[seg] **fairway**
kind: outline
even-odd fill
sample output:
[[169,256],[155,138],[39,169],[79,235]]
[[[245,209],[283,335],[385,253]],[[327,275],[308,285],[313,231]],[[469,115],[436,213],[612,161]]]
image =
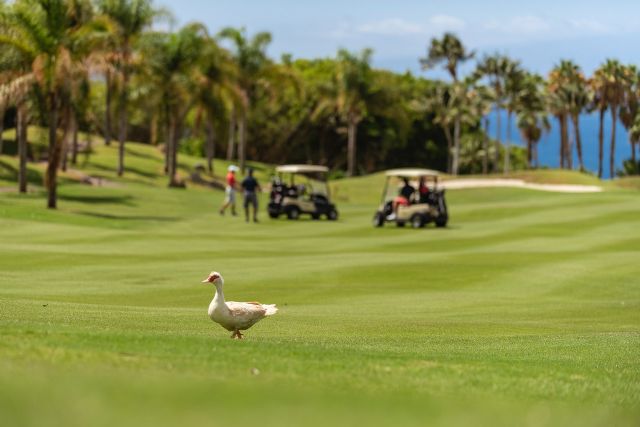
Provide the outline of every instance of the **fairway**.
[[[130,171],[119,181],[109,169],[115,164],[115,148],[103,150],[85,169],[114,181],[112,186],[96,188],[63,180],[58,211],[46,211],[40,190],[22,197],[10,191],[0,192],[0,418],[5,426],[288,425],[637,425],[640,421],[640,197],[637,190],[610,189],[596,194],[564,194],[500,188],[454,190],[447,193],[451,219],[448,229],[373,228],[370,221],[378,203],[381,175],[333,182],[340,221],[270,220],[265,213],[267,195],[262,195],[260,224],[245,224],[243,218],[217,214],[224,193],[190,185],[187,190],[167,189],[161,173],[163,155],[151,148],[130,144]],[[281,311],[247,331],[245,341],[230,340],[228,332],[209,320],[206,310],[215,289],[199,282],[215,269],[224,275],[227,300],[276,303]],[[184,157],[185,167],[197,160]],[[259,171],[263,183],[269,171]]]

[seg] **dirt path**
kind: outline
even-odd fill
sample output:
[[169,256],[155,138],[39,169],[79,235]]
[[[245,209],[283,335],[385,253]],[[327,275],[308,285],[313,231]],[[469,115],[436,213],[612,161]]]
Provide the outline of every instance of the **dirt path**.
[[573,193],[587,193],[602,192],[603,190],[601,186],[587,185],[551,184],[546,184],[528,183],[519,179],[458,179],[450,181],[443,181],[442,186],[447,189],[485,188],[490,187],[504,187],[523,188],[535,190],[556,192]]

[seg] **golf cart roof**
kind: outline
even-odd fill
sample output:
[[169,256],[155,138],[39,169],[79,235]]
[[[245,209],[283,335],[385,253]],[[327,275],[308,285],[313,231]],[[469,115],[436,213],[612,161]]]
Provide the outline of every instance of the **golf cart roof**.
[[276,172],[281,173],[325,173],[329,171],[328,167],[317,165],[283,165],[276,167]]
[[384,174],[388,177],[405,177],[409,178],[420,177],[437,177],[439,174],[439,172],[434,170],[417,168],[401,168],[388,170]]

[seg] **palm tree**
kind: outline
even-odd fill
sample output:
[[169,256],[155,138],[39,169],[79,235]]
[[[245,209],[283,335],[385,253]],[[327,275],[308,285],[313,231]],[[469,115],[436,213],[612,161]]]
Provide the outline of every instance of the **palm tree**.
[[598,110],[599,116],[598,147],[598,177],[602,179],[603,173],[604,151],[604,119],[608,104],[606,96],[606,90],[607,80],[602,70],[595,70],[593,77],[589,80],[590,96],[590,102],[588,106],[590,111]]
[[64,130],[68,127],[70,112],[70,97],[74,81],[73,77],[82,65],[82,59],[90,53],[93,40],[87,27],[90,11],[89,1],[47,0],[17,0],[6,15],[0,44],[15,50],[25,57],[31,65],[28,69],[17,69],[18,76],[13,78],[13,82],[34,86],[42,105],[41,114],[48,123],[49,133],[49,154],[45,183],[48,191],[47,206],[54,209],[57,205],[57,171],[60,159],[62,139],[58,137],[57,128],[62,124]]
[[559,156],[561,168],[570,168],[571,163],[570,159],[571,155],[571,151],[569,146],[568,125],[568,119],[570,107],[570,93],[568,89],[568,82],[561,67],[557,66],[551,70],[547,82],[547,97],[548,109],[558,121],[560,129],[560,139]]
[[205,151],[209,173],[213,173],[213,159],[215,155],[216,120],[220,120],[231,115],[232,104],[242,104],[242,97],[241,90],[236,83],[237,73],[237,68],[235,63],[225,50],[221,49],[213,39],[209,38],[204,41],[204,45],[200,61],[198,65],[197,80],[198,89],[195,94],[197,111],[197,121],[204,121],[206,137]]
[[527,146],[527,160],[529,168],[533,167],[534,159],[536,167],[538,163],[537,145],[543,133],[551,128],[548,120],[544,88],[544,80],[540,75],[527,73],[523,77],[521,90],[516,101],[517,120],[517,124],[523,138],[526,142]]
[[505,72],[504,76],[505,80],[505,91],[507,114],[507,131],[504,158],[504,174],[509,173],[510,167],[510,155],[512,120],[512,116],[518,102],[524,73],[520,67],[519,61],[514,61],[506,59],[505,62]]
[[[584,166],[582,145],[579,121],[579,117],[588,106],[590,97],[588,90],[588,83],[579,66],[570,61],[561,61],[560,66],[561,73],[565,76],[566,83],[565,88],[568,92],[568,111],[572,121],[580,170],[584,172]],[[572,157],[572,152],[568,154]]]
[[182,186],[177,180],[177,155],[185,118],[195,103],[193,94],[197,91],[197,68],[208,36],[204,27],[198,23],[185,26],[176,33],[156,33],[148,34],[141,42],[144,58],[150,71],[150,75],[163,103],[161,107],[166,113],[168,122],[168,138],[166,150],[168,163],[169,187]]
[[615,140],[617,123],[620,106],[624,103],[625,95],[629,81],[628,70],[617,60],[609,59],[599,67],[594,74],[594,78],[597,90],[602,98],[601,102],[605,102],[611,113],[612,127],[611,131],[610,154],[610,173],[611,177],[615,177]]
[[563,60],[554,67],[550,73],[548,89],[550,94],[550,108],[559,121],[561,129],[561,142],[560,151],[562,167],[567,166],[572,169],[573,152],[571,142],[568,136],[568,118],[572,120],[580,170],[584,170],[584,166],[579,121],[579,117],[589,104],[590,96],[588,89],[588,83],[579,66],[568,60]]
[[356,164],[356,152],[357,130],[359,124],[367,114],[367,103],[371,90],[371,76],[370,61],[373,52],[369,49],[365,49],[358,55],[354,54],[342,48],[338,53],[337,80],[337,112],[347,124],[347,176],[354,176]]
[[[0,52],[0,73],[2,77],[0,89],[0,155],[2,151],[2,137],[4,121],[4,113],[9,105],[16,105],[16,126],[15,139],[18,150],[19,163],[18,174],[18,187],[20,193],[27,193],[27,142],[28,106],[29,98],[32,92],[33,80],[29,73],[30,68],[29,57],[19,50],[9,46]],[[0,25],[1,37],[11,36],[12,28],[8,25],[11,21],[10,9],[3,9],[0,3],[0,11],[4,25]]]
[[636,165],[636,152],[635,147],[637,140],[631,130],[640,116],[640,75],[636,67],[632,65],[625,67],[625,74],[627,78],[626,90],[624,102],[620,110],[620,119],[628,134],[631,151],[631,158],[633,165]]
[[512,62],[511,59],[506,56],[496,53],[492,55],[485,55],[482,60],[478,63],[475,73],[478,78],[486,75],[489,85],[493,90],[496,121],[496,148],[494,152],[494,171],[497,171],[498,166],[499,148],[501,144],[501,110],[506,103],[506,88],[508,71]]
[[[443,63],[445,68],[451,77],[454,83],[458,83],[458,65],[470,59],[474,56],[474,52],[467,50],[459,39],[453,33],[445,33],[442,39],[432,38],[426,57],[420,59],[423,70],[431,69],[439,64]],[[461,116],[454,117],[454,148],[460,146],[459,135],[460,137]],[[458,156],[454,152],[454,161]]]
[[447,173],[452,173],[452,156],[454,144],[452,132],[453,132],[452,126],[454,119],[451,102],[452,100],[450,84],[436,81],[430,87],[422,100],[418,101],[415,109],[422,112],[430,112],[433,116],[433,123],[439,125],[444,133],[447,144]]
[[[132,71],[132,61],[134,54],[134,47],[144,30],[150,27],[158,15],[158,11],[154,10],[151,0],[98,0],[98,9],[104,16],[108,17],[113,25],[111,45],[113,49],[112,57],[119,75],[120,83],[118,105],[118,133],[119,145],[117,175],[122,176],[124,169],[124,149],[127,132],[127,111],[130,75]],[[106,94],[107,104],[110,104],[112,86],[110,71],[107,67],[106,78]],[[110,105],[107,105],[105,123],[106,139],[110,137]]]
[[240,168],[244,173],[246,160],[247,132],[247,123],[250,110],[257,97],[258,88],[265,83],[272,69],[272,65],[266,54],[266,49],[272,40],[270,32],[261,32],[248,39],[245,28],[237,29],[228,27],[220,31],[220,37],[228,39],[233,43],[233,55],[238,67],[238,78],[237,82],[242,92],[243,104],[234,106],[231,123],[237,119],[239,144],[238,153]]

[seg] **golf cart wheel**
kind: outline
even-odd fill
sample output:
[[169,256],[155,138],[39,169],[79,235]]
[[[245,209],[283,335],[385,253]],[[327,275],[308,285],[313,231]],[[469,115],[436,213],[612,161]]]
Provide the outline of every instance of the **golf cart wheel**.
[[312,213],[311,216],[312,219],[315,220],[319,220],[320,218],[320,214],[316,213]]
[[374,227],[383,227],[385,222],[385,219],[384,214],[380,213],[376,213],[373,218],[373,223]]
[[441,216],[435,219],[435,226],[441,228],[446,227],[448,220],[448,216]]
[[419,214],[414,214],[411,218],[411,226],[414,228],[423,228],[425,224],[425,220],[423,216]]
[[269,217],[273,219],[277,219],[279,216],[279,214],[274,212],[269,212]]
[[297,207],[293,206],[295,207],[290,207],[287,211],[287,218],[291,220],[295,220],[299,219],[300,214],[300,210]]
[[338,214],[337,210],[333,209],[331,209],[327,214],[327,219],[333,221],[337,220],[338,218]]
[[403,227],[405,226],[405,222],[403,221],[397,221],[396,224],[397,227]]

